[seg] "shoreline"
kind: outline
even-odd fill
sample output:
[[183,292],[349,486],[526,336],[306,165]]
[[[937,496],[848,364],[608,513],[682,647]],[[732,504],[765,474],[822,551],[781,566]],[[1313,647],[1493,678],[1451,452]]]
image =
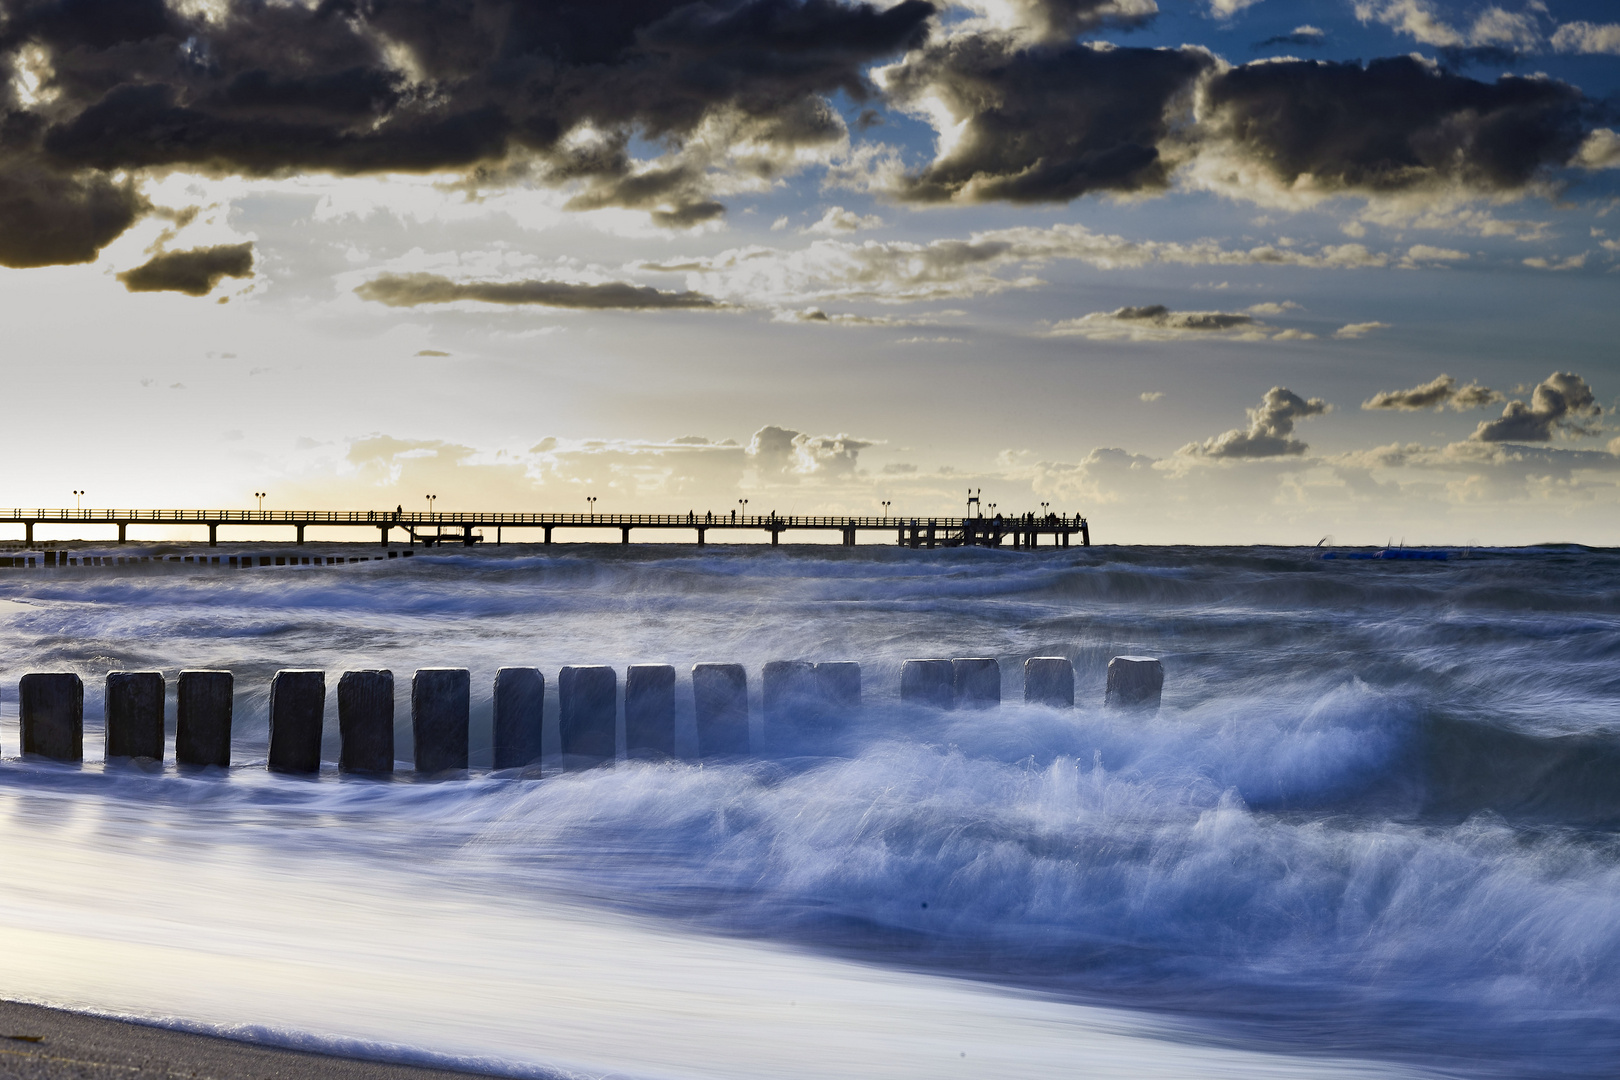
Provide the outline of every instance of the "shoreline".
[[0,999],[0,1074],[20,1080],[85,1080],[107,1078],[185,1077],[189,1080],[205,1080],[247,1077],[262,1080],[457,1080],[468,1077],[505,1075],[348,1057],[311,1050],[296,1049],[173,1029],[132,1020],[116,1019],[65,1009]]

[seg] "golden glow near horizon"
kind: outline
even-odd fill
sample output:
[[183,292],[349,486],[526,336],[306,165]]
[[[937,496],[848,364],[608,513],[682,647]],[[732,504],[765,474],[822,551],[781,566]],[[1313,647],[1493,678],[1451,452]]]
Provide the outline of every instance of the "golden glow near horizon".
[[[1107,2],[891,7],[868,23],[829,8],[823,69],[780,62],[771,80],[691,43],[644,55],[647,29],[633,26],[583,91],[566,57],[533,70],[520,97],[386,17],[321,23],[307,5],[170,4],[170,24],[108,29],[175,40],[215,64],[147,70],[136,53],[105,53],[124,89],[96,98],[73,73],[96,58],[41,22],[9,56],[8,95],[48,132],[0,168],[0,229],[0,295],[12,459],[0,503],[182,506],[251,506],[258,490],[286,509],[413,505],[433,491],[444,509],[637,511],[725,510],[741,499],[782,514],[953,513],[973,487],[1011,513],[1051,505],[1093,519],[1100,542],[1312,542],[1329,533],[1342,542],[1606,542],[1620,526],[1620,446],[1606,426],[1620,391],[1616,354],[1620,138],[1592,106],[1620,90],[1620,26],[1597,0],[1532,5],[1489,18],[1453,3],[1315,6],[1308,26],[1285,4]],[[341,72],[275,70],[277,34],[295,54],[369,56]],[[182,110],[192,143],[150,136],[155,94]],[[1334,131],[1267,120],[1315,102],[1337,118]],[[1399,117],[1375,107],[1395,85],[1410,107]],[[446,14],[437,39],[472,32]],[[661,65],[702,54],[703,73]],[[768,36],[748,46],[763,57],[785,46]]]

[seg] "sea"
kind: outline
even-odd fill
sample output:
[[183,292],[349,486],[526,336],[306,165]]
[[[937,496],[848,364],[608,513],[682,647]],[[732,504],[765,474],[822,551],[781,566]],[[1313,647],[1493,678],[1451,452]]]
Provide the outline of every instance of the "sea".
[[[1035,550],[509,544],[334,566],[228,568],[169,562],[0,571],[0,996],[285,1046],[527,1077],[778,1078],[1611,1077],[1620,1063],[1620,552],[1568,547],[1451,551],[1444,560],[1331,559],[1305,548],[1103,547]],[[567,664],[673,663],[679,672],[676,756],[562,771],[557,754],[556,672]],[[836,728],[785,738],[763,726],[760,669],[782,659],[861,662],[864,704]],[[470,669],[472,767],[465,777],[418,779],[411,770],[409,675],[426,666]],[[344,669],[395,672],[398,772],[390,781],[338,774],[335,682]],[[312,779],[266,771],[268,686],[281,667],[327,671],[326,766]],[[181,774],[172,761],[174,680],[182,667],[235,672],[232,767]],[[85,762],[74,766],[20,757],[17,677],[31,671],[75,671],[85,679]],[[170,688],[166,763],[103,762],[103,678],[111,670],[163,670]],[[746,665],[753,753],[729,759],[696,759],[689,667],[714,661]],[[501,666],[539,667],[547,680],[545,755],[528,770],[491,770],[493,675]],[[907,658],[996,657],[1002,670],[999,708],[945,710],[900,702],[899,670]],[[1117,654],[1159,657],[1166,680],[1157,712],[1104,708],[1107,663]],[[1024,702],[1023,660],[1067,656],[1076,668],[1073,709]],[[174,547],[129,545],[98,554],[175,553]]]

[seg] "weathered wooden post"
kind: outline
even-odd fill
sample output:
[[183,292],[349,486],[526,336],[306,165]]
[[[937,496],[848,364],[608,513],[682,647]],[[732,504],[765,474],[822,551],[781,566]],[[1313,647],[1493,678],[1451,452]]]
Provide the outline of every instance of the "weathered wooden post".
[[954,699],[957,707],[983,709],[999,707],[1001,699],[1001,679],[998,661],[993,658],[958,658],[951,661],[952,668]]
[[339,766],[340,772],[368,774],[390,774],[394,771],[395,753],[394,724],[394,677],[390,670],[370,669],[343,672],[338,684],[338,707],[341,744]]
[[228,670],[182,670],[179,674],[177,688],[177,724],[175,750],[176,762],[181,765],[229,767],[233,703],[233,674]]
[[614,760],[616,747],[615,730],[617,679],[615,670],[608,666],[571,666],[562,668],[559,677],[559,730],[564,768],[585,768]]
[[750,750],[746,672],[741,664],[699,663],[692,670],[695,716],[700,756],[743,755]]
[[675,670],[672,665],[631,665],[627,670],[624,695],[627,756],[633,758],[640,756],[675,756]]
[[286,669],[277,672],[272,680],[269,703],[269,747],[267,767],[276,772],[307,774],[319,772],[325,697],[324,671],[309,669]]
[[1062,708],[1072,708],[1074,701],[1074,687],[1073,664],[1065,657],[1035,657],[1025,661],[1025,700],[1030,703]]
[[509,667],[497,670],[494,686],[494,716],[493,733],[495,769],[523,768],[539,761],[541,757],[541,735],[543,722],[545,679],[538,669]]
[[470,672],[466,669],[430,668],[417,670],[413,676],[411,702],[415,765],[417,772],[430,775],[451,771],[465,771],[468,766],[468,733],[470,717]]
[[1156,710],[1160,706],[1164,675],[1162,663],[1157,658],[1120,656],[1110,660],[1107,671],[1107,683],[1105,702],[1106,707]]
[[954,705],[954,673],[952,661],[944,659],[914,659],[903,662],[901,674],[901,702],[927,705],[943,709],[951,709]]
[[768,744],[784,732],[819,726],[821,718],[820,699],[814,665],[803,661],[771,661],[764,664],[762,685],[764,733]]
[[21,676],[19,688],[19,712],[22,753],[65,762],[81,762],[83,758],[83,682],[76,673],[31,673]]
[[136,672],[112,671],[106,676],[104,706],[105,758],[144,759],[161,762],[164,756],[164,715],[165,681],[161,672]]

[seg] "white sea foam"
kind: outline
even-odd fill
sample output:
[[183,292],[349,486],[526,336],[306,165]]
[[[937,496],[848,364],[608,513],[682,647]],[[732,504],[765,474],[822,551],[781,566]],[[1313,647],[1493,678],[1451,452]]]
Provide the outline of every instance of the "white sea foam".
[[[233,1028],[278,1040],[349,1040],[369,1053],[499,1061],[504,1068],[683,1076],[1069,1076],[1082,1059],[1095,1075],[1606,1075],[1620,1042],[1620,747],[1612,726],[1620,561],[1583,553],[1502,554],[1464,563],[1376,566],[1265,552],[596,552],[436,557],[327,571],[85,573],[0,579],[8,670],[78,669],[89,679],[90,757],[99,751],[99,675],[111,666],[226,666],[238,671],[238,767],[225,777],[18,762],[0,763],[0,860],[31,871],[0,881],[0,993]],[[277,666],[469,666],[475,674],[475,744],[488,759],[490,681],[500,666],[737,660],[756,678],[766,659],[862,659],[868,706],[849,731],[778,740],[751,762],[633,764],[535,781],[480,773],[458,783],[295,781],[262,772],[267,680]],[[941,713],[899,705],[897,667],[908,655],[999,655],[1007,703],[998,711]],[[1163,656],[1168,672],[1164,709],[1148,719],[1099,708],[1107,656],[1129,649]],[[1075,711],[1022,705],[1016,661],[1034,654],[1071,656],[1079,673]],[[14,678],[0,692],[0,741],[16,751]],[[408,757],[408,709],[401,677],[400,740]],[[691,749],[689,702],[678,745]]]

